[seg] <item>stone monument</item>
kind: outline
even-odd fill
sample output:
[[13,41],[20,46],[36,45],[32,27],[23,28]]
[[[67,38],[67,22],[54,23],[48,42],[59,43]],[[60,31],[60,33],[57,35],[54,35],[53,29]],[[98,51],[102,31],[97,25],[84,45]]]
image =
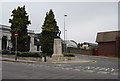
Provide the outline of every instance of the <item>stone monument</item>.
[[62,43],[61,45],[62,41],[60,38],[55,38],[54,41],[53,51],[52,60],[53,61],[57,62],[65,60],[64,59],[64,55],[62,53]]

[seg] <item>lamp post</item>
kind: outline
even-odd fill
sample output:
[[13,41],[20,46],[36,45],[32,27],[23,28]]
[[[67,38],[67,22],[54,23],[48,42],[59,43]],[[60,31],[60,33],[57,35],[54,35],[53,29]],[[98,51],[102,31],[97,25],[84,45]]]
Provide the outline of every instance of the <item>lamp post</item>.
[[64,52],[66,52],[66,48],[65,39],[65,30],[66,32],[65,25],[65,17],[67,17],[67,15],[64,15]]
[[67,52],[67,30],[65,30],[66,34],[66,39],[65,37],[66,43],[65,51]]
[[67,40],[67,30],[65,30],[66,34],[66,36],[65,40]]

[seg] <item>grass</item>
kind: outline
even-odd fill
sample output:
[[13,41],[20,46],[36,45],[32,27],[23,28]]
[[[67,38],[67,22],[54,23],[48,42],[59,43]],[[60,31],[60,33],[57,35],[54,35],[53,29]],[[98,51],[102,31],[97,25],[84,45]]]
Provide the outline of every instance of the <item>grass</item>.
[[120,58],[120,56],[113,56],[116,58]]

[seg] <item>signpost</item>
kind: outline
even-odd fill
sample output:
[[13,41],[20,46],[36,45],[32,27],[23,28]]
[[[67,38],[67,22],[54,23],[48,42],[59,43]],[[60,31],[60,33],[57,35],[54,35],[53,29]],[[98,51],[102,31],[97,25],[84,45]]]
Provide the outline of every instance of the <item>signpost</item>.
[[15,51],[16,49],[15,54],[15,61],[17,61],[17,42],[18,32],[16,32],[15,31],[14,36],[16,40],[16,48]]

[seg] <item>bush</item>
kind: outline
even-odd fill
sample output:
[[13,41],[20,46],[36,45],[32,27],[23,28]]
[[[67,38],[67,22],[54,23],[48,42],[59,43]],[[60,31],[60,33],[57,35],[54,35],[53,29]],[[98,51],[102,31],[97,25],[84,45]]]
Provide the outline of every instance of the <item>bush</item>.
[[2,50],[2,54],[10,54],[10,51],[8,50]]
[[11,55],[15,55],[15,52],[13,51],[11,51]]
[[[22,57],[42,57],[42,54],[39,52],[21,52],[17,51],[17,56]],[[15,55],[15,52],[13,51],[4,50],[3,49],[2,54],[11,55]]]
[[41,57],[41,53],[37,52],[21,52],[16,54],[18,55],[16,56],[25,57]]
[[75,57],[75,55],[71,54],[64,54],[64,57]]

